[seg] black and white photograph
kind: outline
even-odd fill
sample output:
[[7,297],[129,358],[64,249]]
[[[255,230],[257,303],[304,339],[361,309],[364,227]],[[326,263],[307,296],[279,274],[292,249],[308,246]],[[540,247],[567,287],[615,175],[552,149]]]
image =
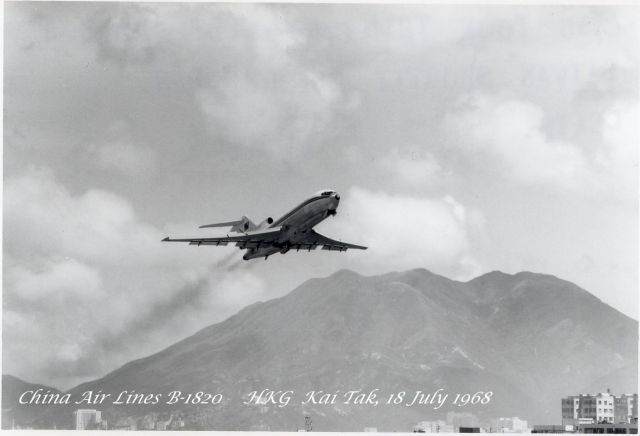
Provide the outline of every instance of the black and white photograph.
[[513,4],[5,1],[3,6],[2,429],[419,433],[573,433],[638,434],[638,332],[640,84],[640,6],[632,4]]

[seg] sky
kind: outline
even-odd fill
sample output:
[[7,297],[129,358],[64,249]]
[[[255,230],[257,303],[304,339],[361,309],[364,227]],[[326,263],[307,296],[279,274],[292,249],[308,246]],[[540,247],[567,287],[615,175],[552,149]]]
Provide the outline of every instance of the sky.
[[[64,389],[103,375],[129,361],[157,351],[254,303],[284,295],[309,278],[327,276],[344,267],[367,275],[421,268],[463,281],[493,270],[515,273],[523,270],[551,274],[575,283],[630,317],[638,318],[638,118],[639,14],[633,7],[577,6],[478,6],[293,4],[13,3],[4,3],[3,373]],[[335,188],[342,196],[338,213],[315,228],[326,236],[370,247],[367,251],[292,253],[244,263],[236,247],[197,247],[159,242],[164,237],[208,236],[221,229],[197,229],[199,225],[248,217],[257,222],[282,215],[318,190]]]

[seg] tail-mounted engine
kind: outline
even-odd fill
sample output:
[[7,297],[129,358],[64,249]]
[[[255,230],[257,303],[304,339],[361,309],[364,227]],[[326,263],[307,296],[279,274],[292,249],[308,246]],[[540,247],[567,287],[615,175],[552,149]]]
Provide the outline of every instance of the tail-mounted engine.
[[240,221],[237,222],[231,229],[232,232],[236,232],[245,233],[243,232],[253,231],[259,228],[259,227],[254,224],[250,219],[245,216],[243,216]]
[[274,221],[272,217],[267,217],[263,222],[262,221],[258,227],[259,228],[265,228],[272,224]]

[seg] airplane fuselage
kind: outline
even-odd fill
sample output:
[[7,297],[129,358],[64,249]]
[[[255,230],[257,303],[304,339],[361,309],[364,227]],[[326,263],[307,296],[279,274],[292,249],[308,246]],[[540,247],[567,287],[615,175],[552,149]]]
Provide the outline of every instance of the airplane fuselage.
[[366,250],[368,247],[330,238],[316,232],[313,227],[328,217],[335,215],[341,197],[334,190],[323,190],[315,194],[275,221],[270,217],[257,225],[244,215],[240,220],[227,221],[203,225],[199,228],[229,227],[229,231],[223,236],[180,238],[165,237],[162,242],[185,242],[191,245],[225,246],[231,243],[242,250],[246,250],[243,259],[247,260],[262,257],[266,259],[273,254],[280,253],[284,254],[290,251],[311,251],[317,249],[343,252],[351,249]]
[[245,260],[261,257],[267,257],[278,252],[282,253],[286,253],[291,245],[295,244],[303,240],[311,229],[326,218],[335,214],[341,197],[334,191],[326,190],[318,193],[305,201],[278,219],[272,222],[268,227],[273,228],[281,227],[282,231],[275,247],[254,248],[248,249],[242,258]]

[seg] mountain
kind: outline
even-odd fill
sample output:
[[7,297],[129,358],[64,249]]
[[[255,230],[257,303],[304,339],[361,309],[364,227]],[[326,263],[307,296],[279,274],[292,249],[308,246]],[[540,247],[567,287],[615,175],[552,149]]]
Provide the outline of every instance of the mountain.
[[631,380],[637,380],[638,376],[638,366],[636,365],[630,364],[605,375],[594,380],[586,386],[579,390],[578,392],[583,393],[604,392],[609,389],[614,393],[637,393],[637,387],[631,386],[629,382]]
[[[282,298],[253,304],[223,322],[208,327],[154,355],[131,362],[100,379],[80,385],[69,392],[75,395],[91,389],[116,394],[123,390],[150,393],[167,393],[171,391],[222,393],[225,399],[221,405],[198,406],[103,406],[109,419],[173,410],[190,411],[195,428],[223,430],[249,430],[253,429],[292,430],[303,426],[305,414],[312,417],[314,431],[361,431],[365,426],[387,431],[410,431],[415,422],[433,418],[443,419],[447,413],[472,413],[484,421],[500,416],[516,416],[537,423],[560,423],[560,399],[609,376],[620,379],[620,387],[629,392],[637,390],[637,369],[638,322],[611,308],[578,286],[552,276],[525,272],[510,275],[495,271],[466,282],[456,282],[423,269],[366,277],[344,269],[324,279],[311,279]],[[441,389],[450,395],[448,402],[436,411],[432,405],[312,405],[300,405],[306,391],[319,390],[330,393],[360,389],[366,393],[375,388],[385,403],[390,394],[404,390],[409,400],[417,390],[427,393]],[[295,397],[287,407],[268,404],[261,407],[242,405],[249,392],[267,389],[295,391]],[[493,391],[488,404],[451,405],[456,394]],[[61,411],[58,406],[48,409],[49,418],[63,426],[72,410]]]
[[32,405],[25,407],[19,404],[18,401],[21,395],[28,391],[37,392],[40,388],[42,393],[61,394],[61,392],[55,388],[43,385],[29,383],[10,375],[2,375],[2,429],[11,429],[14,424],[19,424],[31,421],[32,417],[46,409],[46,406],[36,405]]

